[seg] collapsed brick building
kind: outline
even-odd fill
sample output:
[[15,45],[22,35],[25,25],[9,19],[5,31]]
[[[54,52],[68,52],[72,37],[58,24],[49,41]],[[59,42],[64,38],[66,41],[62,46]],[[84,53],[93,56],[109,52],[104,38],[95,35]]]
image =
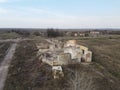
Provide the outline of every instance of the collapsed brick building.
[[54,41],[51,40],[48,48],[39,48],[39,52],[42,52],[43,54],[41,58],[42,58],[42,62],[46,63],[52,66],[52,70],[54,78],[56,78],[63,77],[64,75],[63,71],[62,70],[62,65],[74,64],[79,63],[90,63],[92,60],[92,52],[88,50],[88,48],[84,46],[80,45],[78,45],[76,40],[71,40],[67,41],[62,47],[61,43],[58,43],[60,42],[56,40]]

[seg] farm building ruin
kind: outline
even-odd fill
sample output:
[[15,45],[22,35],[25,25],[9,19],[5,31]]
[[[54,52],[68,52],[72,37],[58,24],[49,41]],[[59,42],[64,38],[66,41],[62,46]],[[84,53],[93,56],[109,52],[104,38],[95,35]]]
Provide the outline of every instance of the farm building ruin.
[[92,52],[88,50],[88,48],[84,46],[80,45],[78,45],[76,40],[71,40],[67,41],[62,47],[61,43],[58,42],[60,41],[54,40],[50,40],[52,41],[48,41],[50,42],[49,47],[45,48],[40,48],[40,46],[38,46],[39,48],[39,52],[37,53],[42,53],[42,62],[49,64],[51,67],[52,65],[52,70],[54,78],[56,78],[63,77],[64,75],[64,74],[62,70],[62,65],[74,64],[81,63],[90,63],[92,60]]

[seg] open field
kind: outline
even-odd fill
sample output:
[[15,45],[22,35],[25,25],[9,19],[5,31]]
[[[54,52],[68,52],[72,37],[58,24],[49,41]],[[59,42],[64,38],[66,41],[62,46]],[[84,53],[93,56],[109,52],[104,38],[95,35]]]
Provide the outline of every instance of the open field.
[[0,39],[15,39],[20,37],[20,35],[18,35],[18,34],[13,32],[7,33],[3,32],[3,34],[1,31],[0,35]]
[[120,37],[114,37],[116,38],[112,37],[114,38],[99,38],[82,40],[78,40],[78,43],[86,46],[90,48],[90,49],[93,53],[93,60],[94,62],[99,64],[101,65],[107,70],[114,76],[120,78]]
[[[98,64],[102,66],[106,69],[113,75],[114,75],[119,78],[120,78],[120,36],[112,36],[108,37],[94,38],[76,38],[76,39],[78,43],[79,44],[84,45],[88,47],[89,47],[89,48],[93,53],[93,61]],[[62,40],[65,41],[66,41],[66,39]]]
[[[10,67],[7,79],[4,90],[80,90],[78,89],[85,90],[120,90],[120,42],[120,38],[115,36],[114,38],[114,36],[109,38],[107,37],[103,38],[76,38],[79,44],[84,45],[90,48],[90,49],[93,53],[93,61],[90,65],[86,65],[82,64],[74,65],[63,66],[64,74],[65,72],[65,76],[64,78],[55,80],[52,76],[51,71],[52,70],[50,66],[43,63],[38,59],[37,54],[37,49],[35,43],[42,43],[46,46],[46,42],[42,37],[39,41],[38,37],[36,40],[32,41],[22,41],[18,46],[14,57]],[[67,38],[67,39],[63,37],[64,38],[58,38],[60,39],[64,42],[71,38]]]

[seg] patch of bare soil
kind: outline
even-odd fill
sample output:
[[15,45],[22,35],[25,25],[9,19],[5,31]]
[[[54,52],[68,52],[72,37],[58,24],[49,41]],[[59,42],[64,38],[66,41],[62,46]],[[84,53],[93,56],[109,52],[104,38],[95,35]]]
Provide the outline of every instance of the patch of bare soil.
[[1,63],[3,59],[6,54],[7,50],[10,46],[10,43],[8,42],[4,43],[0,43],[0,63]]

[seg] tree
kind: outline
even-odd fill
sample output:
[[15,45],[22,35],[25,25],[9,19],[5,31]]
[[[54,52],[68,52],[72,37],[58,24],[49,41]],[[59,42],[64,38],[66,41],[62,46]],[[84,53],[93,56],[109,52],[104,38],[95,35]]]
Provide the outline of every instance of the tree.
[[56,37],[64,35],[63,34],[63,33],[57,30],[52,29],[48,29],[47,32],[47,36],[50,37]]

